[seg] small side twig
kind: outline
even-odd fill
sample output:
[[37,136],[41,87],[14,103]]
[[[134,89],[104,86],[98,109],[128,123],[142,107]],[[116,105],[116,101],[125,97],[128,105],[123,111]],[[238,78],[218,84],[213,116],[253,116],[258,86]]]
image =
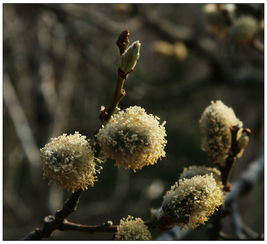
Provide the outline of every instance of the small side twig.
[[[104,125],[107,122],[111,117],[115,111],[121,101],[126,94],[126,92],[124,88],[124,84],[128,74],[125,74],[119,67],[118,72],[118,77],[116,86],[111,104],[109,108],[103,110],[101,115],[100,116]],[[122,55],[127,48],[130,42],[129,39],[130,32],[126,30],[122,32],[121,33],[116,43],[120,51],[120,55]]]
[[77,231],[90,233],[101,232],[111,232],[113,233],[117,231],[117,225],[109,225],[108,222],[105,223],[101,225],[87,225],[79,224],[72,222],[69,221],[65,219],[61,226],[59,230],[66,231],[68,230]]
[[236,157],[240,150],[237,145],[237,135],[239,129],[241,129],[237,126],[233,126],[230,130],[231,134],[231,145],[230,149],[229,154],[225,161],[225,165],[223,166],[219,166],[221,173],[222,184],[225,186],[225,191],[230,191],[230,186],[228,185],[227,184],[230,172],[234,163],[236,159]]

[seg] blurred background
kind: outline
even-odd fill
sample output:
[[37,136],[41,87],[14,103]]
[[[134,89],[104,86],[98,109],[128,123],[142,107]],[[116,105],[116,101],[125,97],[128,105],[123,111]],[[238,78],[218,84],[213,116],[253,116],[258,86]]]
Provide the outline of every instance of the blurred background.
[[[263,33],[263,4],[240,4],[234,5],[194,4],[3,4],[4,36],[4,80],[3,84],[4,107],[3,111],[4,131],[3,181],[4,185],[3,198],[4,208],[3,237],[6,241],[19,239],[36,227],[42,225],[43,217],[58,210],[70,194],[52,185],[48,185],[48,180],[43,178],[39,155],[39,150],[53,137],[77,131],[91,139],[101,123],[98,118],[101,105],[109,106],[116,83],[117,70],[119,63],[119,52],[115,43],[121,31],[130,30],[130,41],[141,40],[141,57],[133,73],[130,74],[126,84],[127,95],[121,104],[121,108],[137,105],[144,107],[147,112],[159,116],[162,121],[166,121],[167,138],[166,157],[153,166],[143,168],[135,173],[114,167],[113,162],[107,161],[96,185],[82,194],[78,210],[69,217],[70,220],[85,224],[100,224],[107,220],[112,220],[116,225],[121,218],[130,215],[149,219],[150,209],[159,207],[164,193],[177,179],[184,167],[191,165],[211,165],[208,161],[207,156],[200,148],[201,139],[198,122],[202,112],[211,100],[221,100],[227,105],[233,108],[237,116],[252,132],[250,143],[242,158],[238,159],[231,174],[231,182],[234,182],[247,167],[252,160],[263,154],[264,131],[264,57],[262,53]],[[256,232],[263,233],[264,225],[263,176],[248,195],[240,199],[238,207],[244,222]],[[54,231],[51,239],[111,239],[112,234],[92,234]],[[208,239],[206,224],[188,234],[185,239]],[[252,23],[247,27],[233,25],[244,15],[249,16]],[[224,227],[231,233],[231,225],[226,217]],[[153,230],[153,237],[157,238],[162,232],[158,230]]]

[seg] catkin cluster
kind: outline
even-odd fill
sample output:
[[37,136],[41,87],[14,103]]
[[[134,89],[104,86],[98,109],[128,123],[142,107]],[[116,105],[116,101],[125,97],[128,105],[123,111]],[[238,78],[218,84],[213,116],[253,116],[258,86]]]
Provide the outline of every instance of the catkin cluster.
[[56,138],[52,138],[48,144],[40,150],[41,154],[41,161],[43,165],[43,170],[44,176],[48,177],[51,181],[64,188],[72,192],[73,192],[79,189],[86,190],[89,186],[93,186],[96,179],[96,174],[99,172],[100,168],[95,162],[100,161],[94,157],[94,153],[86,137],[81,135],[77,132],[70,135],[64,134]]
[[[228,157],[231,146],[231,132],[230,130],[232,126],[237,126],[242,129],[243,124],[236,116],[232,108],[226,106],[220,101],[212,102],[203,112],[199,122],[200,128],[202,135],[202,150],[206,151],[211,161],[220,165],[224,166],[226,157]],[[238,132],[237,139],[241,136],[241,129],[239,134]]]
[[165,153],[164,149],[167,142],[165,138],[166,134],[165,128],[164,126],[165,122],[161,124],[159,122],[159,118],[145,112],[143,108],[136,106],[128,107],[125,111],[120,111],[112,116],[108,123],[100,129],[96,137],[98,142],[105,157],[112,159],[116,161],[116,166],[128,169],[136,170],[148,165],[152,165],[156,163],[158,159],[165,157]]
[[178,225],[182,227],[186,226],[190,228],[194,228],[201,224],[205,223],[210,215],[213,214],[224,201],[224,194],[222,190],[220,185],[217,184],[212,174],[207,174],[203,175],[199,175],[195,176],[189,179],[180,179],[171,188],[166,194],[163,201],[162,208],[163,214],[173,220]]
[[128,218],[124,218],[120,220],[120,224],[117,229],[117,231],[115,234],[115,240],[151,240],[152,238],[151,234],[144,222],[141,218],[135,218],[131,216],[126,217]]

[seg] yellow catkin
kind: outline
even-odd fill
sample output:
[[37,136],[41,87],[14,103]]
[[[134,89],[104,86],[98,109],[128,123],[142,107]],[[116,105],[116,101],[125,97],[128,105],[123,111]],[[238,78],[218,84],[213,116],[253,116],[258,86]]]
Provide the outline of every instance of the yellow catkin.
[[181,179],[174,185],[171,188],[164,197],[162,208],[163,214],[167,216],[177,222],[176,224],[182,227],[186,226],[190,228],[194,228],[207,221],[209,216],[213,214],[224,201],[224,194],[220,186],[217,185],[215,180],[212,175],[204,175],[202,176],[195,176],[189,179]]
[[120,220],[120,224],[117,229],[117,231],[115,234],[115,240],[151,240],[152,238],[150,231],[149,231],[147,226],[146,226],[141,218],[135,218],[131,216],[126,217],[128,218],[124,218]]
[[222,184],[221,179],[221,172],[216,168],[207,167],[203,166],[197,166],[193,165],[183,169],[183,171],[180,175],[179,179],[189,179],[195,176],[199,175],[203,176],[204,175],[212,175],[214,178],[217,184],[221,185]]
[[165,138],[166,134],[165,127],[164,128],[165,122],[161,124],[159,122],[159,118],[145,112],[143,108],[136,106],[127,108],[125,111],[120,111],[112,116],[108,123],[100,129],[96,137],[98,142],[105,157],[112,159],[116,161],[116,166],[127,169],[131,169],[135,170],[140,169],[144,166],[152,165],[156,163],[158,159],[165,157],[165,153],[164,149],[167,142]]
[[85,136],[80,135],[77,131],[76,133],[70,135],[64,134],[60,136],[55,138],[51,138],[49,143],[44,146],[40,151],[41,161],[43,165],[43,170],[44,176],[48,177],[50,181],[60,186],[69,191],[73,192],[79,189],[86,190],[89,186],[93,186],[97,178],[95,174],[99,172],[100,168],[96,163],[98,161],[94,156],[94,154],[88,141]]
[[[202,144],[201,148],[208,153],[208,155],[211,161],[218,164],[222,166],[225,164],[225,160],[228,156],[231,145],[231,135],[230,128],[234,126],[242,127],[243,123],[237,118],[232,108],[226,106],[220,101],[212,102],[204,111],[199,122],[200,128],[202,135]],[[237,134],[240,136],[240,133]],[[239,131],[241,132],[241,128]]]

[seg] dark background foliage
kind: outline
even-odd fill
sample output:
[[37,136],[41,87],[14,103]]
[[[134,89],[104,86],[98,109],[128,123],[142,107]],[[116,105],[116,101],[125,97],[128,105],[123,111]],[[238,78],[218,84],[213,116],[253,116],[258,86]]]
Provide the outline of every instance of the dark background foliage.
[[[128,214],[148,219],[150,214],[148,209],[159,207],[164,193],[177,179],[184,166],[194,165],[211,165],[208,161],[207,156],[200,148],[201,139],[198,124],[201,113],[211,100],[221,100],[227,105],[233,108],[241,121],[253,131],[250,143],[243,157],[236,162],[231,177],[231,181],[235,180],[253,159],[263,153],[263,124],[264,102],[263,56],[248,45],[237,45],[227,38],[220,38],[211,32],[201,4],[105,4],[4,4],[3,10],[4,26],[4,111],[4,167],[4,199],[4,239],[11,240],[21,238],[35,227],[41,225],[43,217],[59,209],[70,194],[52,185],[48,186],[48,179],[43,180],[38,150],[47,143],[49,138],[78,131],[91,139],[101,123],[98,119],[100,106],[109,104],[116,84],[116,72],[119,62],[119,53],[115,43],[120,32],[127,29],[131,32],[130,40],[140,40],[142,44],[141,57],[134,71],[126,82],[127,95],[121,105],[121,109],[135,104],[144,107],[148,113],[152,113],[167,121],[167,157],[153,166],[147,167],[135,173],[115,168],[112,161],[107,161],[95,187],[82,194],[78,211],[72,214],[69,219],[86,224],[100,224],[109,219],[116,223]],[[263,233],[263,179],[260,179],[255,188],[238,202],[239,211],[247,225],[257,232]],[[178,41],[185,43],[188,53],[184,59],[174,55],[161,55],[154,49],[156,41],[164,41],[173,44]],[[89,234],[70,232],[54,232],[53,239],[111,239],[111,234]],[[250,5],[237,5],[237,15],[248,14],[260,20],[263,15],[263,5],[258,4]],[[186,239],[208,239],[205,225],[187,235]],[[231,224],[226,217],[224,228],[231,232]],[[154,238],[160,235],[160,231],[153,231]],[[261,41],[263,37],[262,30],[257,37]]]

